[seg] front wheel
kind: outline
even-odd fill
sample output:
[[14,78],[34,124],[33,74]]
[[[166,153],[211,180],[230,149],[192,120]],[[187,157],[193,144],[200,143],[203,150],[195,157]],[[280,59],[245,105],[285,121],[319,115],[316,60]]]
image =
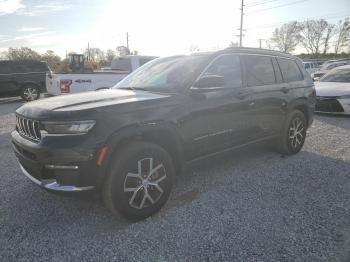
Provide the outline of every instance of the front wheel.
[[114,162],[111,166],[104,185],[103,194],[104,201],[107,207],[115,214],[120,214],[130,220],[138,220],[146,218],[157,212],[166,202],[170,193],[172,185],[172,179],[174,172],[173,164],[169,155],[164,149],[157,145],[146,142],[136,142],[116,152],[112,160]]
[[40,91],[38,87],[34,85],[27,85],[23,87],[21,91],[21,96],[23,100],[28,101],[32,101],[36,100],[40,98]]
[[300,110],[295,110],[288,114],[285,124],[282,129],[279,139],[278,146],[278,151],[285,155],[290,155],[298,153],[302,148],[304,144],[306,136],[307,126],[307,122],[305,116]]

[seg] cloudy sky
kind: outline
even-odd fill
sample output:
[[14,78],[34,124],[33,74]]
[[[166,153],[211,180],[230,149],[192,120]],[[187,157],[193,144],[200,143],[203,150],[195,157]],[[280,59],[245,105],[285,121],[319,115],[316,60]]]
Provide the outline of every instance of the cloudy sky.
[[[28,46],[40,52],[50,49],[64,57],[66,51],[80,52],[87,47],[87,43],[94,47],[115,49],[116,46],[125,45],[125,34],[129,31],[130,39],[130,48],[146,55],[167,55],[183,53],[188,53],[190,49],[198,48],[203,51],[214,50],[227,47],[231,41],[236,42],[240,20],[240,0],[123,0],[56,0],[0,0],[0,51],[10,47]],[[245,10],[244,25],[246,29],[244,41],[245,46],[257,47],[259,38],[265,39],[269,38],[274,28],[287,21],[325,18],[333,23],[350,15],[350,0],[245,0]]]

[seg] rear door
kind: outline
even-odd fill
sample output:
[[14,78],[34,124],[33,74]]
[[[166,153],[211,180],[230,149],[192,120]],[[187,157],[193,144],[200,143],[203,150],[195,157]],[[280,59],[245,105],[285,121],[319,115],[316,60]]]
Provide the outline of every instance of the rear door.
[[255,139],[257,139],[275,135],[279,132],[281,124],[283,120],[286,104],[286,92],[288,92],[287,86],[283,81],[278,67],[274,57],[263,55],[247,55],[249,54],[243,56],[244,66],[244,70],[246,81],[246,88],[249,92],[251,101],[250,114],[256,133]]

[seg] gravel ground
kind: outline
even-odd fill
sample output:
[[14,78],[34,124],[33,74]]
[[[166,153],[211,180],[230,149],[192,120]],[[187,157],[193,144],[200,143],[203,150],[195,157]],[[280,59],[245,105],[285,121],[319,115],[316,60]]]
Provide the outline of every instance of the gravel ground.
[[169,201],[159,213],[144,221],[132,224],[114,218],[99,200],[86,196],[64,196],[53,194],[39,188],[21,174],[10,144],[10,133],[14,126],[14,110],[22,104],[18,99],[1,99],[0,107],[0,261],[147,261],[332,261],[350,261],[350,118],[341,117],[317,116],[309,132],[303,152],[291,157],[282,157],[261,147],[253,147],[204,161],[189,168],[177,181]]

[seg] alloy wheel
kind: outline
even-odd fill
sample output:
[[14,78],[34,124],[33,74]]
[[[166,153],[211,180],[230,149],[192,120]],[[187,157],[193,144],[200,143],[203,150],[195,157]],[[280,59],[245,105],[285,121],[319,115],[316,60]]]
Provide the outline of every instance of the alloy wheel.
[[38,95],[38,92],[36,88],[28,87],[29,88],[25,88],[23,92],[24,98],[28,101],[32,101],[36,99]]
[[154,168],[154,162],[153,158],[145,158],[137,161],[137,173],[127,173],[124,182],[124,193],[128,194],[129,200],[129,205],[134,208],[138,209],[142,209],[150,206],[155,204],[159,200],[163,194],[164,190],[164,184],[167,177],[165,168],[162,163],[157,164]]
[[293,149],[296,149],[302,145],[305,137],[305,133],[304,131],[305,127],[302,120],[298,117],[297,117],[293,119],[290,125],[289,132],[289,138],[290,144]]

